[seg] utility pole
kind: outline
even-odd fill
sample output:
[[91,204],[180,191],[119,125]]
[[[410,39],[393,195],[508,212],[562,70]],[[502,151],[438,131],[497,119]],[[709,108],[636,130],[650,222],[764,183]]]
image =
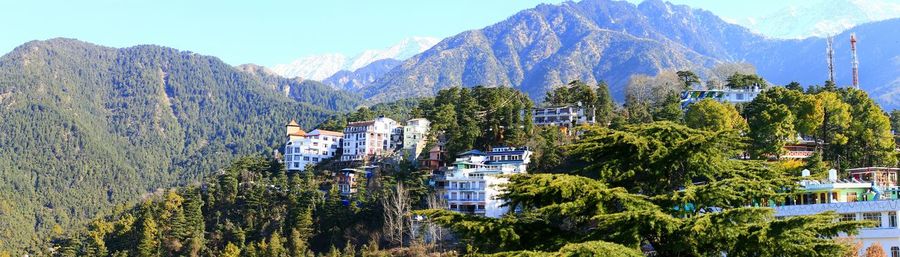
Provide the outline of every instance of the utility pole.
[[858,66],[859,62],[858,60],[856,48],[856,44],[857,40],[856,41],[855,33],[853,33],[850,38],[852,55],[852,86],[857,89],[860,89],[859,83]]

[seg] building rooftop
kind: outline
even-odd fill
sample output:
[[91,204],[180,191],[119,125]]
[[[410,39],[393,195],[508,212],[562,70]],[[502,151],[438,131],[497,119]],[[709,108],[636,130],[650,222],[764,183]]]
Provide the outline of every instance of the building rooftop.
[[465,152],[457,154],[457,156],[463,156],[474,155],[478,155],[482,156],[487,155],[483,152],[478,150],[470,150]]
[[300,127],[300,126],[297,122],[296,120],[292,119],[287,125],[287,126],[294,127]]
[[368,121],[364,121],[350,122],[348,125],[348,127],[357,127],[368,126],[374,124],[375,122],[374,120],[370,120]]
[[316,129],[312,131],[308,134],[320,134],[324,135],[335,136],[340,137],[344,135],[343,133],[339,132],[332,131],[326,130]]
[[293,133],[289,134],[289,136],[298,136],[303,137],[301,136],[306,136],[306,132],[303,131],[303,130],[299,130]]

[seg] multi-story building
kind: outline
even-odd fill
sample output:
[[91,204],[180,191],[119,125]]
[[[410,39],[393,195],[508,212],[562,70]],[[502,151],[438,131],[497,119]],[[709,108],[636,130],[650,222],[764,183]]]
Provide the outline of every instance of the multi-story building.
[[757,87],[745,88],[737,89],[733,88],[721,89],[699,90],[690,90],[682,92],[681,99],[682,108],[685,108],[695,102],[705,99],[712,99],[720,102],[733,103],[749,103],[763,91]]
[[[351,195],[357,192],[359,186],[367,186],[368,182],[368,179],[370,179],[374,173],[375,166],[367,166],[359,168],[346,168],[341,170],[334,175],[337,181],[338,189],[341,194],[345,196]],[[365,180],[365,185],[359,183],[361,176],[364,176]]]
[[339,149],[343,137],[343,133],[318,129],[308,132],[304,132],[296,122],[292,120],[286,127],[288,140],[285,144],[284,164],[289,171],[302,171],[309,163],[314,165],[320,162],[334,157],[339,154]]
[[[782,205],[775,207],[776,217],[786,217],[817,214],[827,211],[834,211],[840,215],[840,220],[870,220],[876,223],[875,227],[863,228],[853,238],[863,243],[863,249],[878,241],[884,248],[884,252],[900,257],[900,230],[897,225],[898,221],[897,217],[900,206],[896,176],[898,169],[884,168],[861,168],[849,170],[852,178],[843,180],[837,179],[837,172],[833,170],[829,171],[828,180],[807,180],[801,181],[803,192],[789,199]],[[809,171],[803,170],[803,176],[809,176]]]
[[532,118],[533,124],[540,126],[558,126],[570,128],[576,126],[586,124],[593,124],[596,122],[594,108],[582,107],[580,103],[574,106],[556,106],[540,108],[536,108],[532,110]]
[[402,136],[403,136],[402,148],[405,152],[405,156],[407,160],[415,161],[423,151],[426,146],[430,125],[430,121],[423,118],[417,118],[406,121],[408,122],[403,128]]
[[402,128],[398,130],[399,126],[396,121],[389,118],[381,117],[370,121],[352,122],[344,129],[343,148],[341,159],[343,161],[365,160],[374,156],[380,156],[392,152],[399,143],[397,143],[397,133],[402,132]]
[[439,190],[446,198],[449,209],[463,213],[492,217],[499,217],[507,213],[508,209],[504,206],[505,201],[498,198],[502,186],[508,182],[508,178],[500,175],[505,175],[526,173],[526,167],[531,155],[531,151],[521,148],[497,147],[487,154],[477,150],[472,150],[459,154],[452,166],[443,171],[441,176],[436,179],[437,184],[442,186]]

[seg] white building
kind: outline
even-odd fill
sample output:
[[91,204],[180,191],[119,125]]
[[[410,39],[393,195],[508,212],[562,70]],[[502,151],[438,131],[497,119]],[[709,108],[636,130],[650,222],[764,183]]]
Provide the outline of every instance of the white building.
[[841,220],[871,220],[876,222],[877,226],[870,228],[862,228],[854,238],[862,243],[862,251],[873,243],[878,242],[884,247],[884,251],[893,257],[900,257],[900,230],[897,225],[897,214],[900,209],[900,200],[879,200],[876,201],[838,202],[807,205],[800,205],[782,206],[776,207],[776,217],[783,217],[815,214],[827,211],[834,211],[841,215]]
[[505,201],[498,198],[502,185],[508,183],[508,179],[500,175],[506,175],[526,173],[525,167],[530,160],[532,152],[525,148],[519,148],[497,147],[487,154],[477,150],[468,151],[459,155],[453,165],[446,170],[443,177],[437,178],[444,187],[442,192],[447,201],[449,209],[457,212],[490,217],[500,217],[509,211],[504,205]]
[[[897,225],[898,221],[897,215],[900,210],[900,190],[897,186],[897,174],[900,170],[895,168],[871,167],[847,170],[852,174],[850,179],[838,180],[836,170],[829,170],[828,180],[804,180],[799,183],[804,191],[788,199],[785,205],[775,207],[775,217],[786,217],[817,214],[827,211],[834,211],[841,216],[840,220],[870,220],[876,223],[875,227],[860,229],[859,234],[852,237],[862,243],[861,253],[872,244],[876,242],[880,243],[886,253],[893,257],[900,257],[900,230]],[[809,170],[803,170],[803,176],[809,176]]]
[[397,143],[398,133],[403,132],[397,122],[389,118],[381,117],[370,121],[352,122],[344,129],[343,150],[341,160],[346,161],[363,160],[375,156],[380,156],[392,152],[399,143]]
[[735,89],[730,88],[726,89],[694,90],[690,90],[682,92],[681,99],[682,109],[693,103],[705,99],[712,99],[720,102],[731,103],[749,103],[764,90],[757,87],[753,88]]
[[423,152],[426,146],[430,125],[430,121],[423,118],[410,119],[403,128],[403,137],[402,148],[405,152],[407,160],[415,161],[418,156]]
[[576,106],[560,106],[540,108],[536,108],[532,110],[532,116],[533,124],[540,126],[556,126],[571,127],[586,124],[593,124],[596,122],[594,109],[582,107],[580,104]]
[[338,154],[341,143],[343,137],[343,133],[316,129],[308,133],[304,132],[296,122],[292,120],[286,127],[288,139],[285,145],[285,152],[284,159],[285,165],[289,171],[301,171],[305,168],[307,164],[316,164],[324,160],[330,159]]

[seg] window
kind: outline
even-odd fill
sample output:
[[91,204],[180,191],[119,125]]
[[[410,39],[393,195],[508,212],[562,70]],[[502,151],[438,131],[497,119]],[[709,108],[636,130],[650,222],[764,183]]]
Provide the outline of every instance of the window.
[[287,155],[286,157],[286,161],[288,162],[292,162],[293,160],[292,155]]
[[849,192],[851,193],[847,193],[847,202],[856,202],[857,200],[857,193],[855,192]]
[[900,247],[894,246],[893,246],[890,248],[891,252],[891,257],[900,257]]
[[888,215],[889,219],[889,224],[888,224],[890,228],[896,228],[897,226],[897,217],[896,212],[892,212],[894,211],[888,213],[890,214]]
[[303,159],[305,161],[309,161],[310,160],[309,157],[304,156]]
[[841,214],[840,221],[853,221],[857,218],[855,218],[856,215],[852,213],[848,214]]
[[312,160],[316,162],[320,161],[319,160],[319,158],[317,157],[313,157]]
[[879,225],[881,224],[881,213],[879,212],[871,212],[867,213],[863,213],[863,220],[874,221]]

